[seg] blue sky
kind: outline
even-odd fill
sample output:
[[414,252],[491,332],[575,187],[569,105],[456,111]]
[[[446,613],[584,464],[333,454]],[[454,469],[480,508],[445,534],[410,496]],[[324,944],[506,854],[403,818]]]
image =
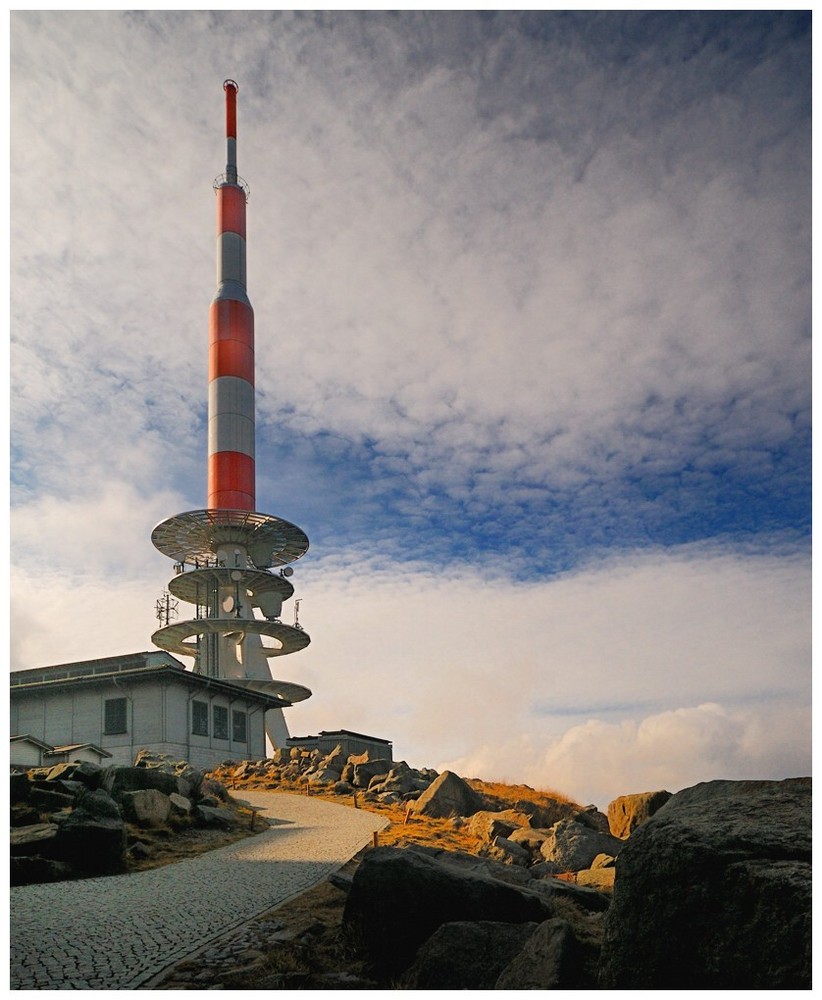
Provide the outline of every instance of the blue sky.
[[[239,80],[239,170],[249,182],[249,289],[257,324],[258,507],[303,526],[312,542],[294,577],[311,648],[276,664],[277,675],[309,684],[315,697],[289,714],[292,733],[345,727],[389,737],[408,761],[549,785],[602,804],[613,794],[718,777],[778,777],[810,771],[810,15],[806,12],[238,12],[27,12],[12,14],[12,668],[149,648],[153,608],[171,568],[148,541],[154,522],[204,503],[207,309],[214,288],[214,177],[224,169],[222,79]],[[603,755],[621,763],[600,774]]]

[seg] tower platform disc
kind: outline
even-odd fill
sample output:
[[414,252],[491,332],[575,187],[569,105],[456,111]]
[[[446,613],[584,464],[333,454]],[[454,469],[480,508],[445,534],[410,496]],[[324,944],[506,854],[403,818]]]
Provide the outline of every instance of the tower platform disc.
[[222,509],[203,509],[178,514],[158,524],[152,531],[152,543],[160,552],[179,563],[212,562],[219,547],[234,544],[242,545],[247,551],[251,562],[256,568],[263,569],[286,565],[300,558],[307,551],[309,544],[306,534],[297,526],[276,516],[250,511]]

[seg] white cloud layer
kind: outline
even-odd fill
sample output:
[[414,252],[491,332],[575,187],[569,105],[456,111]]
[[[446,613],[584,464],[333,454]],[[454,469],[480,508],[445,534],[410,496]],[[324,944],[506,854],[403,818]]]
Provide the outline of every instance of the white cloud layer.
[[382,734],[416,765],[459,762],[461,769],[556,786],[584,800],[720,776],[805,771],[809,685],[809,578],[803,546],[809,529],[810,183],[809,26],[803,12],[20,12],[12,13],[12,668],[148,649],[155,600],[171,568],[148,541],[155,522],[204,503],[207,310],[214,283],[212,177],[223,170],[222,79],[239,79],[239,171],[249,179],[249,291],[256,312],[258,506],[305,526],[314,545],[296,574],[312,646],[274,669],[315,689],[315,697],[290,713],[294,732],[342,726]]

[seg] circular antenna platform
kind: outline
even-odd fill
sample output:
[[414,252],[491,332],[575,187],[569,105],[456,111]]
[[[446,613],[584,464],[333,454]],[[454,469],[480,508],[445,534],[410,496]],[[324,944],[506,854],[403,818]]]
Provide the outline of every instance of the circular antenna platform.
[[259,570],[289,564],[304,555],[309,546],[308,538],[300,528],[278,517],[257,512],[225,509],[203,509],[179,514],[160,523],[152,531],[152,542],[159,551],[178,563],[206,562],[215,558],[218,547],[234,543],[241,545],[247,550],[251,564]]

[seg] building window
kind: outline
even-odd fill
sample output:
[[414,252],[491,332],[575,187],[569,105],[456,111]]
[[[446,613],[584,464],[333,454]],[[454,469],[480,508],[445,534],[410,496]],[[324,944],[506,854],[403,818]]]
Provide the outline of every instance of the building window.
[[215,705],[213,708],[213,735],[215,739],[228,740],[228,709],[224,707]]
[[233,741],[240,743],[247,743],[247,717],[245,712],[234,710],[232,714],[233,728]]
[[117,698],[104,700],[104,735],[122,734],[127,732],[127,698]]
[[207,736],[209,731],[208,726],[208,703],[199,701],[192,701],[192,734],[196,735]]

